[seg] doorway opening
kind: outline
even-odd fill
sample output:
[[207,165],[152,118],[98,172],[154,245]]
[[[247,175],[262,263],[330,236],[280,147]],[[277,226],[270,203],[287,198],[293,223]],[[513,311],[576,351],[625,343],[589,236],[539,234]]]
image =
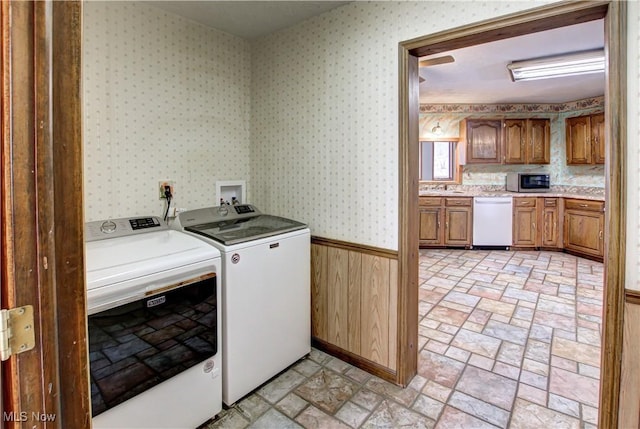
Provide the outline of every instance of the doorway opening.
[[[606,202],[605,237],[624,237],[625,199],[625,167],[623,159],[626,142],[626,117],[625,4],[612,2],[595,4],[587,3],[553,5],[411,40],[400,44],[400,201],[399,266],[401,326],[406,327],[400,334],[400,344],[408,344],[404,368],[417,367],[417,357],[410,356],[410,352],[416,352],[417,341],[418,301],[418,166],[414,161],[418,156],[418,57],[441,53],[459,48],[604,18],[605,22],[605,49],[608,60],[605,89],[606,146],[605,181]],[[605,259],[603,317],[599,411],[599,427],[617,427],[620,380],[620,360],[622,345],[622,317],[624,297],[624,259],[625,243],[621,240],[605,240]],[[412,372],[408,369],[404,372],[408,375]]]

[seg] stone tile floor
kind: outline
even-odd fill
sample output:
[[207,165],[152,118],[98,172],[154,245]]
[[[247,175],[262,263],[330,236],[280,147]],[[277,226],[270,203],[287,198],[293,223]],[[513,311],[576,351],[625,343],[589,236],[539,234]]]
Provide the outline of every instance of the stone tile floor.
[[596,428],[599,385],[603,267],[600,263],[556,252],[487,251],[438,249],[420,251],[419,351],[418,374],[407,388],[402,389],[315,349],[305,358],[208,423],[204,428],[402,428],[472,429],[497,428],[530,429],[571,428]]

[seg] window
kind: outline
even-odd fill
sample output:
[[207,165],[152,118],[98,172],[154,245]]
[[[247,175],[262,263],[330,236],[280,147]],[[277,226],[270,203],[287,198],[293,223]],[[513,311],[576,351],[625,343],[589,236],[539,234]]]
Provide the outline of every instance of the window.
[[458,178],[457,145],[457,141],[420,141],[420,147],[419,168],[421,181],[438,182],[457,182]]

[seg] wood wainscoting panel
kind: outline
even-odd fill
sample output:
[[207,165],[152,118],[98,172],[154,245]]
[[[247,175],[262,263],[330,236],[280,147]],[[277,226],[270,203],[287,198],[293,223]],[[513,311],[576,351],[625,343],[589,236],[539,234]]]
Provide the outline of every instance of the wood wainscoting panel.
[[637,327],[640,326],[640,305],[637,305],[637,295],[630,296],[627,290],[627,297],[625,305],[624,318],[623,343],[621,374],[619,417],[619,428],[640,428],[640,370],[638,367],[638,356],[640,356],[640,338],[637,334]]
[[326,286],[327,282],[327,253],[328,248],[324,246],[320,246],[312,244],[311,249],[311,319],[312,336],[327,341],[328,339],[328,322],[327,311],[328,303],[327,290]]
[[398,342],[394,339],[398,328],[398,260],[389,260],[389,312],[388,316],[389,330],[389,358],[388,367],[395,371],[397,368],[397,346]]
[[384,366],[388,366],[389,358],[388,354],[389,330],[388,322],[389,318],[389,259],[368,255],[362,255],[362,308],[366,309],[361,315],[361,356]]
[[357,355],[361,354],[361,346],[360,342],[361,334],[361,326],[360,322],[361,318],[362,300],[362,253],[354,251],[348,251],[349,257],[349,278],[348,291],[349,301],[348,310],[349,314],[348,345],[346,349]]
[[[324,350],[342,358],[348,357],[350,362],[366,370],[374,369],[379,376],[394,381],[397,366],[398,316],[398,267],[397,254],[391,251],[354,244],[313,237],[312,242],[312,335],[314,342]],[[386,368],[380,373],[379,368]]]
[[336,248],[326,248],[327,252],[327,280],[332,287],[327,294],[328,336],[327,340],[331,343],[346,349],[348,346],[348,328],[349,324],[348,317],[349,291],[348,287],[349,271],[349,262],[348,251]]

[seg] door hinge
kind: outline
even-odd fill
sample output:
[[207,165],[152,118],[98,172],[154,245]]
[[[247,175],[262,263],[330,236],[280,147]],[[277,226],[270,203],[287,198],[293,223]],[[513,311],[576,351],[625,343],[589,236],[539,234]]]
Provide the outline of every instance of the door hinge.
[[0,359],[3,361],[8,360],[10,356],[30,350],[35,347],[35,335],[33,309],[32,305],[25,306],[7,310],[6,309],[0,310]]

